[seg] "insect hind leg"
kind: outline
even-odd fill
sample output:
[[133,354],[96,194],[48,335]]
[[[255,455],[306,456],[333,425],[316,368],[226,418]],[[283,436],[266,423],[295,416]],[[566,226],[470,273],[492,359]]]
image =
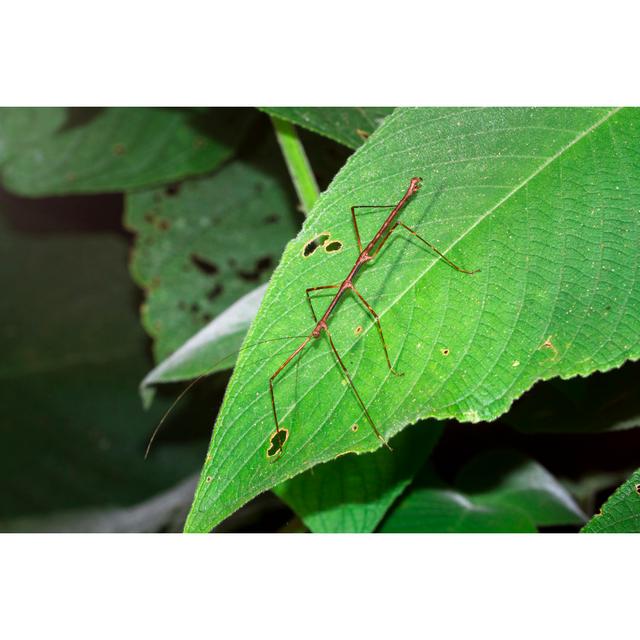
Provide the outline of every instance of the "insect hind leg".
[[358,297],[373,317],[376,326],[381,340],[385,356],[390,372],[394,375],[399,377],[403,375],[403,373],[399,372],[392,366],[388,352],[386,343],[382,329],[379,316],[367,302],[355,287],[352,285],[351,289]]
[[388,450],[392,451],[392,449],[385,438],[380,434],[365,404],[356,388],[346,367],[336,348],[328,328],[323,328],[328,339],[334,354],[341,368],[365,415],[376,436]]

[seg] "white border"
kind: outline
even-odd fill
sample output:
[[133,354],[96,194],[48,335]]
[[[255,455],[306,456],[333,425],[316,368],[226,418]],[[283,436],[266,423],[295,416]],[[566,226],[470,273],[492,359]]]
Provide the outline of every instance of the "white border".
[[[633,3],[587,1],[576,3],[541,0],[530,4],[509,2],[383,3],[274,1],[270,2],[121,1],[106,3],[22,1],[3,7],[0,55],[3,61],[0,101],[3,105],[569,105],[627,105],[640,103],[637,63],[637,11]],[[279,638],[384,637],[481,638],[624,637],[636,630],[638,557],[636,536],[0,536],[0,592],[2,637],[118,638],[123,637],[236,637]]]
[[120,0],[97,4],[76,0],[43,1],[23,0],[3,6],[0,51],[3,62],[0,101],[3,105],[356,105],[631,105],[640,103],[637,62],[637,9],[635,3],[610,0],[606,3],[585,0],[581,3],[538,0],[534,3],[458,0],[436,3],[403,1],[366,3],[331,0],[309,3],[292,0],[213,2],[190,0],[153,2]]
[[640,564],[636,536],[560,535],[383,535],[375,536],[245,535],[191,536],[107,535],[83,536],[63,535],[1,536],[0,543],[2,626],[6,638],[52,637],[105,639],[138,637],[206,638],[210,637],[255,638],[476,638],[507,639],[631,637],[637,630],[637,577]]

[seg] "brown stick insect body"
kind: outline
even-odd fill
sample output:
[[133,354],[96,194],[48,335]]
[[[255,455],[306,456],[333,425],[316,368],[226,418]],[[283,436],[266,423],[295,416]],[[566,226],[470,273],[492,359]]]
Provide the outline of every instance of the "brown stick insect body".
[[[312,287],[305,290],[316,324],[313,330],[297,348],[271,376],[269,382],[272,406],[276,430],[272,442],[280,433],[280,426],[277,413],[274,391],[274,380],[309,343],[313,339],[317,339],[324,332],[343,372],[376,436],[389,448],[388,444],[379,432],[351,378],[349,373],[336,348],[327,325],[328,318],[344,293],[349,290],[353,291],[371,314],[378,330],[389,369],[395,375],[403,375],[392,368],[379,317],[354,286],[353,280],[362,266],[375,258],[394,230],[399,227],[404,228],[434,251],[452,267],[461,273],[472,274],[479,270],[468,271],[457,266],[447,258],[435,247],[403,223],[395,221],[401,210],[412,195],[419,190],[422,178],[414,177],[402,199],[395,205],[365,205],[351,207],[351,213],[358,246],[360,253],[350,272],[341,284]],[[391,212],[368,245],[363,249],[354,210],[359,208],[392,208]],[[327,289],[339,289],[319,321],[310,298],[310,292]],[[282,452],[283,441],[277,454]]]

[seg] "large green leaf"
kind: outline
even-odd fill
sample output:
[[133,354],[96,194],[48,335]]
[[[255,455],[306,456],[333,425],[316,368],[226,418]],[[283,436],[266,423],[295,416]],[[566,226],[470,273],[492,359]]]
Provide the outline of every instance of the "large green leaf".
[[147,298],[142,313],[144,325],[155,341],[154,349],[157,361],[165,359],[227,307],[268,279],[285,244],[298,231],[301,217],[295,210],[295,201],[282,171],[269,169],[269,160],[279,152],[274,143],[256,155],[232,162],[212,176],[186,181],[176,190],[156,189],[128,194],[125,219],[128,227],[137,233],[131,268],[135,280],[146,290]]
[[517,453],[495,451],[483,454],[474,459],[461,470],[455,486],[448,486],[429,468],[417,484],[401,499],[381,525],[380,532],[534,532],[538,526],[581,524],[586,518],[571,496],[541,465]]
[[[407,232],[397,231],[374,262],[366,265],[355,284],[379,315],[392,359],[404,377],[390,376],[371,317],[353,296],[346,296],[329,321],[334,340],[377,426],[388,439],[405,426],[425,417],[450,418],[471,422],[494,419],[537,380],[586,374],[615,367],[639,356],[640,285],[636,275],[640,201],[639,109],[402,109],[395,112],[352,157],[320,199],[298,237],[288,245],[247,338],[247,344],[312,330],[313,324],[304,288],[341,282],[358,254],[349,206],[398,202],[412,176],[424,176],[424,185],[400,216],[463,267],[482,269],[472,277],[456,272]],[[227,391],[186,529],[205,532],[256,494],[315,465],[349,451],[369,451],[381,445],[371,429],[349,430],[354,422],[365,425],[361,409],[338,366],[325,338],[312,342],[275,382],[278,411],[290,437],[276,463],[267,457],[274,426],[268,379],[282,363],[282,354],[273,357],[264,342],[242,352]],[[373,210],[360,215],[361,236],[369,240],[387,213]],[[342,245],[342,251],[327,252],[327,243],[305,258],[304,247],[324,233]],[[327,296],[314,298],[317,310],[327,307]],[[291,353],[301,340],[290,341]]]
[[3,180],[7,189],[29,196],[120,191],[165,183],[212,170],[231,156],[251,117],[253,110],[203,109],[128,108],[110,107],[97,109],[69,109],[64,115],[60,109],[0,109],[0,162],[3,156],[2,143],[5,138],[12,151],[4,161]]
[[269,107],[261,109],[271,115],[285,120],[332,139],[346,146],[354,149],[359,147],[380,125],[386,116],[392,112],[394,108],[384,107]]
[[33,201],[10,198],[0,191],[0,254],[3,258],[0,285],[3,294],[0,300],[0,340],[4,348],[0,371],[0,405],[3,415],[0,424],[0,472],[3,480],[0,501],[0,528],[19,517],[84,508],[99,508],[136,503],[174,484],[196,468],[202,449],[201,442],[160,443],[147,462],[143,459],[145,443],[170,401],[163,399],[152,412],[144,413],[139,402],[136,383],[149,365],[147,339],[137,317],[135,288],[127,272],[128,239],[119,231],[119,200],[112,211],[97,211],[95,199]]
[[600,512],[591,519],[581,531],[588,533],[640,533],[640,469],[637,469],[625,483],[621,485],[602,507]]
[[365,533],[373,531],[394,501],[410,483],[414,475],[423,464],[442,432],[442,425],[430,421],[415,425],[394,437],[391,443],[393,451],[383,448],[374,452],[360,455],[350,454],[328,463],[319,465],[275,488],[275,493],[293,509],[311,531],[321,533]]

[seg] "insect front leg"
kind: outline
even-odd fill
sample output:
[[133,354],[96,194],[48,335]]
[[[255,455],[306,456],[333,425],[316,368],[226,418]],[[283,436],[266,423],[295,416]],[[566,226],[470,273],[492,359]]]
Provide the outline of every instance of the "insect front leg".
[[355,209],[393,209],[396,205],[358,205],[351,207],[351,212],[353,224],[360,254],[363,250],[363,248],[356,218]]
[[311,292],[320,290],[335,289],[339,288],[342,285],[336,284],[338,285],[327,285],[315,287],[307,288],[305,292],[309,304],[315,321],[317,324],[318,319],[313,306],[312,301],[310,294]]
[[460,267],[447,258],[447,257],[432,244],[423,238],[413,229],[401,222],[398,222],[394,227],[400,226],[404,228],[434,251],[437,254],[448,264],[459,272],[471,275],[476,273],[480,271],[480,269],[472,270],[466,270]]

